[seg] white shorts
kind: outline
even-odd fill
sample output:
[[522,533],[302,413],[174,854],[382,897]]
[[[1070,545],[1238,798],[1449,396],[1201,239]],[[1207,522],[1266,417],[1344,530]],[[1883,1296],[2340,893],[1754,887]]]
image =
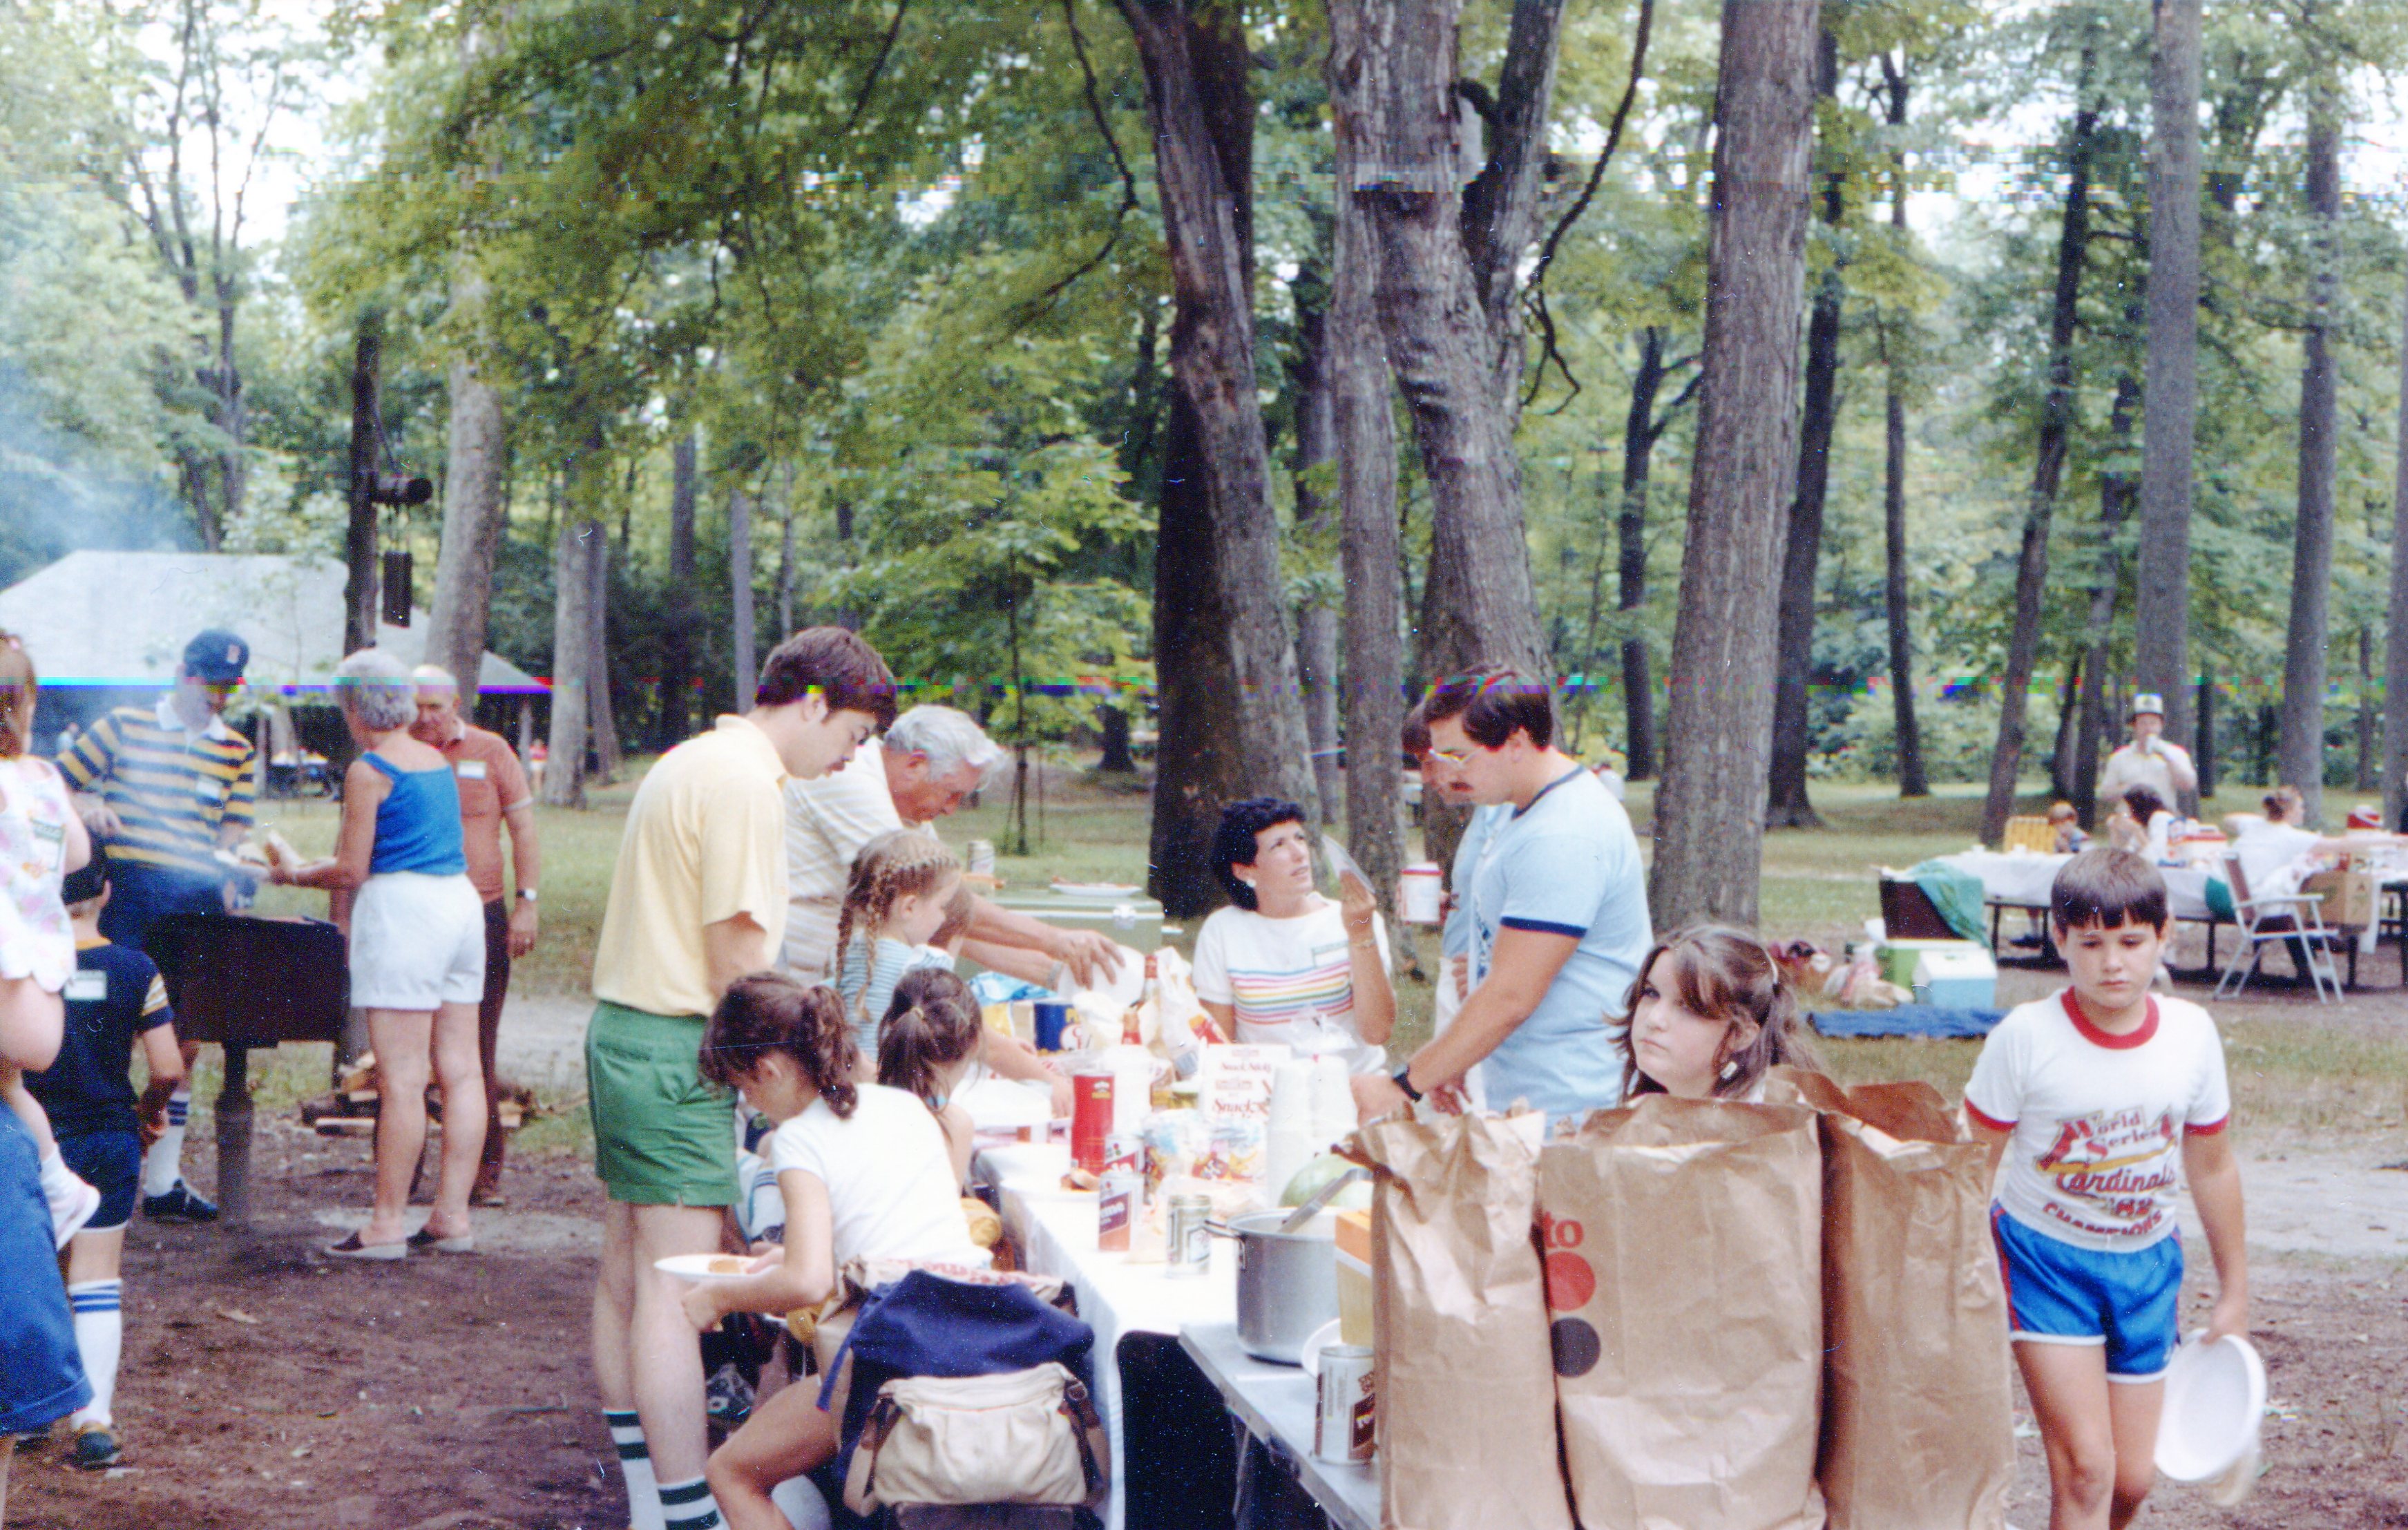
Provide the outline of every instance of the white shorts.
[[409,871],[372,874],[358,892],[352,906],[349,940],[351,1003],[355,1008],[432,1012],[442,1003],[479,1004],[484,983],[485,937],[483,905],[465,874],[436,876]]

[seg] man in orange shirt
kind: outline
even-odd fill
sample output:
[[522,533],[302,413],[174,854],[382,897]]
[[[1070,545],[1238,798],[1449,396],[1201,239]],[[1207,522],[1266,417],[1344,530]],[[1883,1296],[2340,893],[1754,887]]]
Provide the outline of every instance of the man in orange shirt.
[[[492,1207],[505,1204],[498,1186],[506,1139],[499,1122],[496,1063],[498,1025],[507,993],[512,958],[524,956],[537,941],[540,852],[532,794],[523,770],[508,742],[498,735],[470,725],[459,715],[457,680],[446,669],[423,665],[412,672],[417,689],[417,717],[410,735],[441,751],[452,764],[460,799],[467,874],[484,903],[486,936],[485,982],[480,1008],[480,1048],[489,1116],[481,1163],[471,1191],[472,1205]],[[505,901],[501,830],[508,826],[516,883],[515,899]]]

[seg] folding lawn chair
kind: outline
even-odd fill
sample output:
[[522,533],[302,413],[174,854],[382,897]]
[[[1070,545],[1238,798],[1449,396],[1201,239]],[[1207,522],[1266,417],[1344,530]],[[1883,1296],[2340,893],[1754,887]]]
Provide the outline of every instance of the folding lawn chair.
[[2294,960],[2314,985],[2319,1003],[2342,996],[2343,987],[2332,953],[2344,934],[2322,922],[2319,894],[2253,895],[2239,855],[2228,852],[2223,859],[2224,877],[2231,891],[2239,938],[2214,992],[2217,997],[2239,994],[2257,972],[2265,945],[2275,942],[2288,943]]

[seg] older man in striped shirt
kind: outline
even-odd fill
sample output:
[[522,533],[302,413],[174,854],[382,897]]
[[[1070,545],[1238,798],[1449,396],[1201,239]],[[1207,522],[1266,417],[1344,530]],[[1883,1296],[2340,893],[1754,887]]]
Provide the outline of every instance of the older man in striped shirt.
[[[76,794],[77,808],[96,841],[105,841],[111,865],[112,899],[101,921],[102,933],[113,943],[138,951],[158,919],[181,912],[224,912],[225,872],[216,851],[240,840],[252,826],[255,792],[252,745],[225,723],[222,714],[241,682],[251,651],[245,639],[225,629],[208,629],[187,644],[175,686],[150,707],[115,708],[87,728],[55,762]],[[179,1085],[166,1107],[165,1122],[146,1155],[143,1178],[143,1213],[154,1221],[207,1222],[217,1217],[217,1208],[191,1190],[180,1175],[180,1156],[190,1099],[189,1085]],[[196,1046],[184,1044],[188,1075]]]

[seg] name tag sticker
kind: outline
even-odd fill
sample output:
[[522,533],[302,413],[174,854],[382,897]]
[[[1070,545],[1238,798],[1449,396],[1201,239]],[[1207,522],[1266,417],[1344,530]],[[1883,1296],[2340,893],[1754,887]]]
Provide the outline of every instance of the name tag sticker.
[[470,780],[482,780],[487,779],[488,771],[486,762],[476,760],[463,760],[456,763],[456,773],[459,779]]
[[52,822],[40,820],[32,820],[30,826],[39,848],[38,852],[48,864],[48,869],[53,873],[63,873],[65,837],[64,822]]
[[101,970],[78,970],[69,977],[64,990],[64,997],[70,1002],[105,1002],[108,994],[108,973]]

